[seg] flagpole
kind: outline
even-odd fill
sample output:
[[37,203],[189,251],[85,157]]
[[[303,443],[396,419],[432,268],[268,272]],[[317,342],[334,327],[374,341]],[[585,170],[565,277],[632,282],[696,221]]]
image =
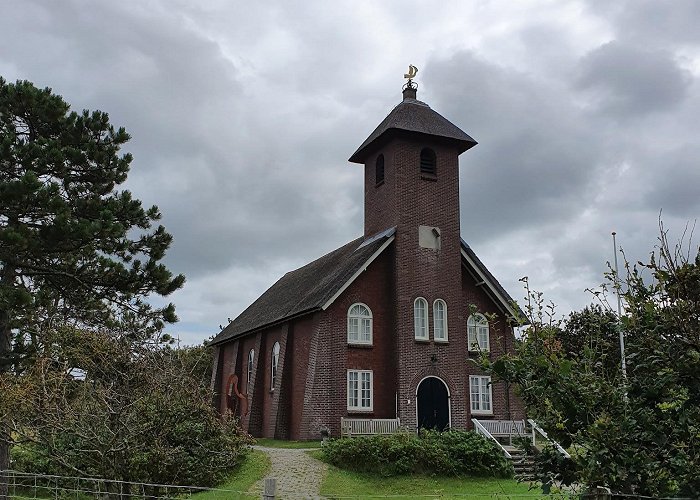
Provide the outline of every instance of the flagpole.
[[621,286],[618,267],[618,252],[616,242],[616,232],[612,232],[614,254],[615,276],[615,280],[617,296],[617,307],[619,326],[618,324],[621,359],[621,366],[624,386],[627,386],[627,374],[625,350],[624,329],[623,331],[621,320]]

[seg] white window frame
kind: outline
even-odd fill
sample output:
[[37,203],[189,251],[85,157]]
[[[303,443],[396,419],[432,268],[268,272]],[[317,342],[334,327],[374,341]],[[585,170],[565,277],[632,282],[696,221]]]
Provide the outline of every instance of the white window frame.
[[[371,309],[365,303],[353,303],[348,310],[347,333],[347,340],[348,344],[369,345],[373,345],[373,315]],[[366,320],[369,324],[369,339],[362,339],[363,334],[362,330]],[[352,310],[357,307],[364,308],[367,312],[367,316],[360,314],[352,314]],[[357,322],[356,338],[352,338],[353,321]]]
[[[434,340],[437,342],[448,342],[448,331],[447,310],[447,306],[446,302],[442,299],[436,299],[433,304],[433,321],[434,319],[433,332]],[[440,303],[443,307],[442,322],[441,328],[439,327],[439,323],[438,306]],[[438,331],[442,330],[444,336],[438,337]]]
[[[373,412],[373,371],[369,370],[347,369],[347,410],[354,412]],[[368,391],[368,398],[363,397],[363,391]],[[363,387],[367,380],[369,383],[369,387]],[[358,387],[352,387],[350,383],[356,383]],[[364,404],[364,399],[368,399],[368,404]],[[353,374],[356,375],[357,380],[354,380]]]
[[254,349],[250,349],[248,357],[247,373],[246,386],[246,394],[251,395],[251,381],[253,374],[253,367],[255,355]]
[[[488,321],[484,315],[477,313],[469,316],[467,321],[468,339],[468,350],[473,352],[476,351],[481,351],[490,352],[490,327]],[[485,329],[485,338],[480,338],[484,335],[482,335]]]
[[[424,341],[429,340],[429,332],[428,309],[428,303],[426,299],[422,297],[417,297],[414,301],[414,336],[416,340]],[[422,324],[418,324],[420,320],[417,313],[418,304],[421,303],[423,307],[424,312],[424,316],[422,319]],[[424,335],[420,335],[419,333],[422,329],[424,331]]]
[[278,369],[279,355],[280,351],[280,347],[279,342],[275,342],[272,348],[271,353],[271,370],[270,391],[274,391]]
[[[472,414],[489,415],[493,415],[493,408],[492,385],[490,376],[472,375],[469,377],[470,393],[470,408]],[[487,396],[487,402],[483,397]]]

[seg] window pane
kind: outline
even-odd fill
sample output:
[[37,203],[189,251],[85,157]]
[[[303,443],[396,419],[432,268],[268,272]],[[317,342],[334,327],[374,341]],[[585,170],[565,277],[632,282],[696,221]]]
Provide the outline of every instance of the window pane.
[[478,379],[475,377],[470,377],[471,401],[471,407],[472,411],[479,411],[479,388]]
[[358,407],[358,372],[349,372],[348,377],[348,407]]
[[370,373],[366,372],[361,373],[362,378],[361,391],[362,391],[361,402],[361,408],[369,408],[371,405],[371,392]]
[[484,327],[485,326],[480,326],[478,327],[479,339],[479,344],[480,348],[485,349],[489,348],[488,347],[488,326]]
[[359,328],[358,325],[359,321],[358,318],[353,317],[349,319],[349,327],[348,325],[349,333],[349,339],[352,340],[358,340],[359,337],[358,332]]
[[369,342],[371,338],[371,320],[369,319],[363,319],[362,322],[362,336],[361,340]]

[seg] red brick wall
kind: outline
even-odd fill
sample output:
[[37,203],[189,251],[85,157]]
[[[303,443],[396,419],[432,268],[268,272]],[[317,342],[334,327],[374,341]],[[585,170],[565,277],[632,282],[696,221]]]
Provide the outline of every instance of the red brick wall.
[[305,405],[309,404],[310,397],[306,397],[305,391],[309,365],[309,357],[313,332],[318,322],[318,315],[310,315],[293,322],[288,338],[287,355],[285,366],[284,381],[290,380],[289,384],[282,388],[283,396],[287,398],[283,407],[288,421],[289,439],[296,440],[302,439],[302,416]]
[[[241,382],[241,391],[246,393],[248,398],[247,411],[241,417],[241,425],[245,430],[254,435],[259,435],[259,430],[261,425],[259,408],[256,404],[260,399],[260,388],[256,382],[260,377],[260,372],[259,368],[261,335],[259,333],[244,337],[237,341],[240,345],[240,366],[239,375]],[[248,365],[248,357],[251,349],[254,349],[253,370],[251,381],[247,381]]]
[[[334,437],[340,434],[340,418],[346,416],[364,416],[376,418],[393,418],[395,413],[396,375],[394,343],[394,324],[392,280],[393,248],[389,246],[324,313],[318,313],[310,336],[305,405],[299,432],[300,439],[318,439],[320,427],[328,427]],[[372,413],[348,414],[347,405],[347,368],[373,370],[374,396]],[[373,316],[373,345],[369,347],[347,346],[347,315],[349,307],[356,302],[362,302],[371,309]]]
[[[465,319],[465,325],[471,311],[471,306],[475,307],[478,312],[487,316],[494,314],[496,319],[489,322],[489,357],[493,360],[507,352],[512,352],[515,341],[512,328],[508,322],[507,316],[494,302],[486,290],[486,285],[477,285],[477,280],[464,268],[462,283],[463,303],[462,314]],[[479,415],[474,417],[481,419],[521,419],[525,417],[523,402],[514,394],[513,387],[507,392],[505,382],[493,383],[492,391],[493,416]],[[471,361],[467,363],[467,375],[480,375],[485,374]],[[468,353],[469,358],[474,360],[478,357],[478,353]]]
[[[260,398],[258,405],[262,410],[262,437],[275,438],[275,427],[277,416],[279,394],[281,386],[286,339],[288,324],[284,324],[267,330],[263,332],[260,348],[261,353],[259,360],[262,385],[256,393],[256,398],[259,394]],[[280,353],[277,374],[274,389],[271,384],[272,349],[276,341],[280,343]]]
[[[403,423],[411,427],[416,426],[416,389],[421,379],[428,375],[437,375],[447,383],[451,397],[453,427],[464,427],[466,423],[463,412],[458,411],[465,403],[465,383],[462,375],[466,342],[460,334],[462,320],[460,314],[461,291],[459,205],[459,176],[457,150],[435,142],[398,139],[388,144],[386,156],[391,157],[391,166],[388,170],[394,174],[394,223],[397,227],[395,259],[396,287],[396,336],[395,349],[398,355],[397,369],[399,400],[399,414]],[[427,342],[415,341],[413,303],[418,296],[428,301],[429,338]],[[447,303],[448,344],[433,342],[433,302],[439,298]],[[440,250],[421,248],[418,242],[418,229],[420,225],[438,227],[441,232],[441,246]],[[437,154],[436,180],[427,180],[420,175],[420,151],[425,147],[431,147]]]

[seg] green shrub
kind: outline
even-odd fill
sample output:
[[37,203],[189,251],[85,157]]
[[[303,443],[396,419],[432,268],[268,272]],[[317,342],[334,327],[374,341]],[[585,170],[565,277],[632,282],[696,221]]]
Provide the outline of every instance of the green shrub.
[[446,432],[428,431],[421,431],[420,435],[404,432],[389,435],[330,440],[324,444],[322,449],[326,460],[337,467],[354,471],[375,473],[385,476],[392,476],[419,473],[448,476],[501,477],[511,477],[513,473],[511,464],[495,445],[474,432],[468,431],[451,430]]

